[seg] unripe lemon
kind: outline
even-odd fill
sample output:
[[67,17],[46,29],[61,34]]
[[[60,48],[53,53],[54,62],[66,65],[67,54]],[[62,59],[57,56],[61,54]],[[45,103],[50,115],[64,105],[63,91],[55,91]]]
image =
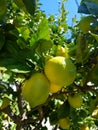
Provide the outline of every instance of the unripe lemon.
[[50,84],[48,80],[45,76],[44,74],[40,73],[35,73],[37,74],[33,74],[30,79],[25,82],[22,88],[22,95],[25,100],[29,102],[29,103],[32,108],[44,103],[47,99],[49,95]]
[[67,86],[71,84],[72,84],[75,79],[76,75],[76,68],[75,66],[69,58],[66,58],[61,56],[57,56],[55,57],[54,57],[48,60],[45,65],[45,69],[44,70],[47,77],[50,81],[51,82],[54,84],[61,86]]
[[50,83],[50,93],[55,93],[61,90],[62,86],[56,85],[57,84]]
[[69,128],[71,124],[70,119],[68,118],[61,118],[63,119],[59,119],[58,123],[61,128],[64,129],[69,129]]
[[1,100],[3,100],[2,105],[1,103],[0,109],[4,109],[5,108],[9,105],[11,100],[9,98],[5,97]]
[[81,96],[82,95],[76,94],[72,95],[69,95],[68,97],[68,101],[70,105],[74,108],[78,108],[81,107],[81,106],[83,102],[83,100]]

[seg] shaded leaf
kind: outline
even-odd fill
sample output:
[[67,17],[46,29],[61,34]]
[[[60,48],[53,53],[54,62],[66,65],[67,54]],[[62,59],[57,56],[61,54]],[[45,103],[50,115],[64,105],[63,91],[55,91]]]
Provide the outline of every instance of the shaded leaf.
[[0,0],[0,21],[2,21],[6,14],[7,8],[7,1],[5,0]]
[[83,4],[81,4],[78,8],[78,13],[90,14],[90,13],[86,5],[85,4],[84,2]]
[[5,42],[5,39],[4,32],[1,28],[0,31],[0,50],[1,50]]
[[28,12],[29,13],[32,15],[34,15],[36,5],[36,1],[34,0],[15,0],[15,4],[26,13]]
[[70,106],[67,100],[65,103],[64,101],[64,105],[63,103],[59,108],[57,112],[58,114],[58,119],[67,117],[68,115],[69,117],[70,110]]
[[36,0],[23,0],[23,4],[24,3],[27,10],[31,15],[33,15],[35,11],[36,4]]
[[80,13],[88,14],[92,14],[97,16],[98,14],[98,4],[91,2],[85,2],[79,6],[78,11]]

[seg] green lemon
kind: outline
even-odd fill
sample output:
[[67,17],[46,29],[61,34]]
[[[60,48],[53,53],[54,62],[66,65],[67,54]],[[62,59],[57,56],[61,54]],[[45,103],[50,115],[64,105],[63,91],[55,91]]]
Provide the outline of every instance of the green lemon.
[[58,85],[59,86],[67,86],[71,84],[72,84],[75,79],[76,75],[76,68],[75,66],[69,58],[66,58],[61,56],[57,56],[55,57],[54,57],[50,59],[46,62],[44,70],[47,77],[50,81],[51,82],[54,84]]
[[59,119],[58,123],[61,128],[64,129],[69,129],[69,128],[71,124],[70,119],[68,117],[66,118]]
[[81,106],[83,102],[83,100],[81,96],[82,95],[76,94],[72,95],[69,95],[68,97],[68,101],[70,105],[74,108],[78,108],[81,107]]
[[1,103],[0,109],[4,109],[5,108],[9,105],[11,100],[9,98],[5,97],[2,99],[2,105]]
[[32,108],[42,104],[45,103],[45,102],[47,99],[49,95],[50,84],[48,80],[45,76],[44,74],[40,73],[36,73],[32,75],[30,79],[25,82],[22,88],[22,95],[24,99],[28,102],[29,102],[29,103]]

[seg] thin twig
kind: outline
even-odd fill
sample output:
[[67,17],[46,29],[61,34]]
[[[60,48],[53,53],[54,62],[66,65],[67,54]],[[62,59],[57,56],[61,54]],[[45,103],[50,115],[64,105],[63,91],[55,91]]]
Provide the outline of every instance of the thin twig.
[[22,91],[21,87],[22,87],[21,83],[19,84],[16,83],[18,95],[18,99],[17,104],[18,102],[18,106],[20,113],[21,118],[22,118],[24,111],[23,112],[22,101]]
[[7,107],[1,110],[1,112],[3,112],[9,116],[16,124],[20,124],[20,117],[19,116],[14,114],[11,109],[10,106],[7,106]]
[[75,2],[77,6],[78,8],[79,6],[78,1],[76,0],[75,1]]

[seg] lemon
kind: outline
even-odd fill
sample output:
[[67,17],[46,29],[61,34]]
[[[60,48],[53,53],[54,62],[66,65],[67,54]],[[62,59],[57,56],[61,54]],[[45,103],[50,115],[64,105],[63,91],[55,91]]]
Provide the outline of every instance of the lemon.
[[83,102],[83,100],[81,96],[82,95],[76,94],[72,95],[69,95],[68,97],[68,101],[70,105],[74,108],[78,108],[81,107],[81,106]]
[[67,116],[66,118],[63,118],[59,119],[58,123],[61,128],[64,129],[69,129],[69,128],[71,124],[70,120]]
[[63,47],[60,45],[57,46],[57,51],[56,56],[61,56],[68,57],[68,49],[65,45],[65,47]]
[[83,17],[80,21],[78,25],[78,26],[84,34],[87,33],[88,33],[88,31],[92,30],[91,26],[89,25],[94,21],[94,17],[92,16],[86,16],[88,17]]
[[98,119],[98,106],[96,106],[96,107],[92,113],[92,117]]
[[47,77],[50,81],[51,82],[54,84],[58,85],[59,86],[67,86],[71,84],[72,84],[75,79],[76,75],[76,68],[75,66],[69,58],[66,58],[61,56],[57,56],[55,57],[54,57],[50,59],[46,62],[44,70]]
[[1,103],[0,109],[3,109],[7,107],[10,103],[10,99],[6,97],[5,97],[1,100],[3,100],[2,105]]
[[55,93],[61,90],[62,86],[56,85],[57,84],[50,83],[50,93]]
[[89,130],[89,127],[85,124],[83,124],[80,129],[81,130]]
[[22,95],[24,99],[28,102],[29,102],[29,103],[32,108],[44,103],[47,99],[49,95],[50,84],[48,80],[43,73],[36,73],[32,75],[31,78],[26,81],[22,87]]

